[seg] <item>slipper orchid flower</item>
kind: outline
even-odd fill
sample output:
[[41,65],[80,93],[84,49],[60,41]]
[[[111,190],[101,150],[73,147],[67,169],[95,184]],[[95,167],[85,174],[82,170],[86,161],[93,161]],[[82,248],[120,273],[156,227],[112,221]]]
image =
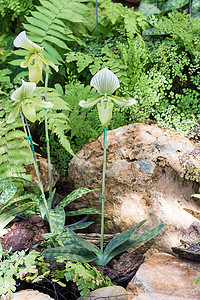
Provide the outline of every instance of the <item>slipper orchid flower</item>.
[[27,50],[31,52],[25,57],[25,61],[21,62],[21,67],[24,68],[28,67],[29,71],[29,80],[37,84],[40,80],[42,76],[43,63],[50,66],[57,72],[58,72],[58,68],[54,63],[49,60],[45,59],[43,55],[42,56],[43,47],[41,47],[36,44],[27,38],[26,33],[26,31],[23,31],[15,38],[14,42],[14,46],[18,48],[22,48]]
[[[99,93],[100,95],[96,97],[86,100],[88,101],[81,100],[79,103],[80,106],[86,108],[93,107],[96,103],[98,110],[99,118],[101,122],[104,127],[107,127],[110,122],[112,118],[113,105],[112,100],[117,104],[123,106],[130,106],[136,103],[136,101],[132,98],[128,100],[123,99],[123,98],[112,95],[115,91],[116,89],[120,87],[119,81],[116,75],[108,69],[104,68],[95,74],[91,80],[90,85],[96,89]],[[102,101],[99,103],[97,102]]]
[[22,85],[13,92],[11,96],[11,99],[17,102],[18,102],[16,106],[9,116],[7,122],[7,123],[11,123],[15,120],[19,113],[21,108],[23,113],[27,119],[31,121],[31,122],[35,122],[36,120],[36,116],[35,105],[37,105],[41,107],[48,108],[52,107],[53,105],[52,103],[41,100],[33,97],[33,92],[34,92],[36,88],[36,84],[33,82],[26,82],[22,79]]

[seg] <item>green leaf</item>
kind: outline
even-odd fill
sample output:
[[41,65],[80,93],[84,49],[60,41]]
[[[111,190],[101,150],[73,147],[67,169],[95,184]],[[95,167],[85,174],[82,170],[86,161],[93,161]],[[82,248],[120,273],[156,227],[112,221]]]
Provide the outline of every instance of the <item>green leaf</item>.
[[68,204],[81,197],[85,194],[89,193],[90,192],[94,191],[96,190],[92,190],[85,188],[82,187],[77,189],[72,192],[61,201],[57,206],[58,208],[61,207],[66,207]]
[[88,249],[81,246],[73,245],[68,245],[65,247],[58,247],[46,249],[46,250],[42,252],[42,255],[51,259],[56,259],[56,257],[62,256],[62,258],[65,258],[69,260],[74,260],[82,262],[89,262],[93,261],[96,257],[96,255],[90,251]]
[[158,8],[157,8],[155,4],[149,3],[148,3],[144,0],[142,0],[140,3],[140,4],[138,8],[138,10],[146,16],[148,16],[154,14],[160,14],[161,12],[162,11]]
[[164,3],[161,9],[162,12],[166,12],[171,10],[181,8],[187,4],[188,4],[188,0],[168,0],[168,1]]
[[34,202],[30,202],[25,204],[24,204],[17,207],[1,214],[0,215],[0,222],[4,221],[5,220],[9,217],[16,214],[23,213],[21,212],[25,211],[30,208],[36,205],[36,203]]
[[0,222],[0,236],[1,238],[1,233],[2,231],[5,227],[6,226],[15,218],[14,216],[10,216],[8,217],[3,221]]
[[95,222],[84,222],[82,223],[70,226],[70,229],[74,231],[77,230],[84,229],[88,227]]
[[18,186],[15,184],[11,184],[1,193],[0,198],[0,205],[5,204],[7,202],[16,194]]
[[0,212],[1,212],[7,207],[12,204],[17,203],[15,202],[20,202],[24,200],[26,200],[31,197],[31,194],[26,193],[25,195],[18,197],[14,197],[12,200],[12,198],[0,207]]
[[66,216],[68,217],[70,216],[74,216],[86,214],[101,214],[101,211],[97,210],[98,209],[89,208],[85,208],[83,209],[76,210],[74,211],[70,211],[66,212]]
[[195,194],[191,195],[191,197],[193,197],[200,198],[200,194]]
[[67,232],[63,233],[61,239],[64,245],[74,244],[81,246],[95,253],[98,253],[100,250],[97,246],[84,239],[79,236],[74,232],[71,229],[67,228]]
[[108,253],[109,253],[122,244],[132,236],[136,230],[142,226],[147,220],[143,220],[133,228],[118,235],[113,238],[107,245],[104,251],[104,255]]
[[57,207],[54,209],[50,209],[49,212],[50,218],[50,222],[51,230],[53,234],[60,234],[63,230],[65,222],[65,212],[63,208],[57,208]]
[[195,283],[197,286],[200,282],[200,275],[199,275]]
[[51,195],[47,200],[48,209],[51,209],[53,201],[55,195],[56,189],[54,189]]
[[114,257],[119,254],[128,250],[133,247],[142,243],[144,243],[150,240],[154,237],[163,229],[166,224],[162,224],[150,230],[149,231],[133,237],[129,238],[127,241],[120,245],[116,248],[110,253],[108,253],[108,256],[106,260],[106,264]]

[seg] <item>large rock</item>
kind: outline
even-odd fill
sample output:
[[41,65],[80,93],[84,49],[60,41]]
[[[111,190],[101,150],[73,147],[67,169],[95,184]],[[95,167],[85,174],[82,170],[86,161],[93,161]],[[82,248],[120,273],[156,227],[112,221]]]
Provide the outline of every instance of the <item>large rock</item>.
[[[104,287],[93,291],[88,294],[85,299],[88,300],[93,300],[97,299],[110,300],[116,299],[117,300],[128,300],[128,294],[126,290],[123,287],[119,286],[111,286],[107,287]],[[80,300],[84,299],[83,298],[81,297],[77,299]]]
[[[47,159],[40,157],[37,162],[40,175],[41,182],[43,186],[45,192],[49,191],[49,178],[48,167],[48,163]],[[32,183],[39,187],[40,187],[36,173],[35,168],[33,164],[29,165],[27,165],[25,166],[26,172],[27,174],[32,176]],[[60,176],[59,175],[53,166],[54,165],[51,165],[52,175],[52,186],[54,187],[58,181]]]
[[154,255],[145,261],[141,266],[135,276],[128,285],[126,289],[129,295],[129,300],[156,300],[154,299],[163,300],[200,300],[200,285],[195,286],[195,282],[199,274],[200,267],[200,263],[197,263],[184,261],[169,254],[161,253]]
[[[147,219],[148,221],[142,226],[140,231],[145,231],[163,223],[167,224],[162,232],[154,239],[154,243],[151,254],[157,251],[171,252],[171,247],[179,245],[182,231],[186,230],[195,219],[192,215],[183,210],[184,207],[191,209],[198,210],[198,206],[190,196],[198,190],[193,182],[180,178],[181,168],[179,161],[179,156],[183,153],[192,151],[194,148],[194,144],[187,139],[175,133],[171,133],[154,125],[132,124],[108,132],[107,162],[106,171],[106,179],[105,212],[109,215],[106,217],[105,230],[106,233],[112,233],[121,232],[131,228],[142,220]],[[97,140],[84,146],[77,154],[78,159],[73,158],[69,166],[69,174],[68,181],[73,182],[76,188],[81,186],[93,189],[98,187],[101,191],[102,157],[103,154],[102,143],[103,134]],[[95,191],[94,193],[89,193],[86,198],[90,207],[100,208],[100,192]],[[92,230],[99,231],[100,218],[98,217]]]
[[38,292],[40,291],[34,290],[24,290],[14,293],[14,298],[11,299],[16,300],[52,300],[54,299],[49,296],[49,295],[42,293]]

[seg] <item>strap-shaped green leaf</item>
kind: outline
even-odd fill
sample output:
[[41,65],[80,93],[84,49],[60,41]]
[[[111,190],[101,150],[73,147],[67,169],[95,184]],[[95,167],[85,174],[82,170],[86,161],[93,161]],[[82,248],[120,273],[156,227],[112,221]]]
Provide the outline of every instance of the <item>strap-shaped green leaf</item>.
[[101,252],[100,251],[100,249],[95,245],[84,239],[79,236],[74,232],[70,229],[68,227],[66,232],[62,234],[62,238],[61,239],[64,245],[67,244],[67,245],[71,244],[75,244],[83,247],[95,253]]
[[12,198],[0,207],[0,211],[1,213],[4,209],[12,204],[17,203],[15,202],[20,202],[24,200],[26,200],[30,198],[31,198],[31,194],[29,193],[25,193],[25,195],[18,197],[14,197],[12,200]]
[[16,194],[18,186],[15,184],[11,184],[4,190],[3,190],[0,196],[0,205],[7,203],[12,197]]
[[5,220],[10,216],[21,213],[21,212],[25,211],[31,207],[35,206],[37,204],[34,202],[31,202],[24,204],[17,207],[1,214],[0,215],[0,222],[4,221]]
[[101,212],[99,210],[91,208],[83,208],[85,209],[81,209],[73,211],[66,212],[66,216],[74,216],[86,214],[101,214]]
[[50,220],[51,230],[53,234],[60,234],[63,230],[65,223],[65,212],[63,208],[57,208],[49,210]]
[[74,260],[82,262],[89,262],[93,261],[96,257],[97,256],[86,248],[80,246],[74,245],[68,245],[65,247],[58,247],[46,249],[46,250],[42,252],[42,255],[51,259],[56,259],[56,257],[62,256],[62,258],[65,258],[69,260]]
[[6,178],[5,178],[1,180],[0,181],[0,192],[1,192],[9,186],[9,185],[13,180],[13,178],[12,177],[8,177]]
[[190,195],[193,197],[200,198],[200,194],[192,194],[194,195]]
[[169,0],[167,1],[166,1],[163,5],[161,9],[162,12],[166,12],[171,10],[180,8],[186,5],[186,3],[187,5],[189,1],[187,0]]
[[88,193],[92,191],[95,191],[93,190],[88,189],[86,188],[82,187],[77,189],[72,192],[61,201],[57,206],[58,207],[64,207],[68,205],[70,203],[77,199],[83,195]]
[[84,222],[82,223],[70,226],[70,229],[74,231],[77,230],[84,229],[88,227],[95,222]]
[[147,220],[143,220],[133,228],[118,235],[113,238],[107,245],[104,251],[104,254],[110,253],[111,251],[119,246],[129,239],[134,233],[137,229],[141,227]]
[[29,181],[23,178],[19,177],[8,177],[7,179],[11,181],[9,182],[16,183],[20,183],[24,185],[24,186],[28,186],[32,188],[34,192],[34,193],[39,194],[41,194],[40,188],[33,184]]
[[47,200],[48,209],[51,209],[52,203],[55,195],[56,189],[54,189],[51,195]]
[[5,219],[5,220],[0,222],[0,235],[1,237],[1,232],[4,228],[4,227],[10,223],[15,217],[13,216],[9,216],[9,217]]
[[119,254],[128,250],[133,247],[142,243],[144,243],[150,240],[154,237],[163,229],[166,224],[161,224],[153,229],[139,235],[129,238],[127,241],[120,245],[111,252],[104,256],[106,256],[105,264],[106,264],[114,257]]

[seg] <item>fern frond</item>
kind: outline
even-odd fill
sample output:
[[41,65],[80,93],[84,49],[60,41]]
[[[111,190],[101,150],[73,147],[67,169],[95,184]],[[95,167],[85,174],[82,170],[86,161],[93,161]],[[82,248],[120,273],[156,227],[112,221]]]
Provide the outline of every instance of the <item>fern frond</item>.
[[[52,132],[52,133],[56,134],[58,138],[61,145],[72,155],[74,155],[74,153],[71,148],[70,143],[67,138],[65,134],[66,131],[69,131],[70,128],[68,124],[68,120],[67,113],[70,109],[70,108],[67,102],[66,102],[61,94],[59,94],[57,90],[52,88],[48,88],[47,100],[53,103],[55,105],[50,109],[49,109],[47,113],[48,119],[48,127]],[[41,110],[37,113],[37,118],[41,123],[44,119],[44,117],[45,113],[43,109],[39,109]],[[36,94],[41,98],[44,94],[44,87],[40,87],[36,89]]]
[[57,124],[56,124],[53,129],[53,131],[57,136],[61,145],[72,155],[74,156],[74,153],[72,149],[71,148],[69,140],[67,139],[64,133],[64,131],[62,127],[61,127]]
[[27,22],[24,26],[25,30],[27,30],[31,40],[35,41],[37,43],[41,44],[44,48],[44,55],[48,60],[54,58],[54,63],[58,64],[62,59],[63,55],[69,47],[69,42],[76,42],[82,44],[82,42],[79,38],[74,32],[75,24],[80,24],[84,25],[87,21],[85,16],[88,14],[89,10],[88,6],[84,4],[85,0],[76,0],[72,1],[68,0],[48,0],[50,1],[43,0],[39,0],[40,6],[35,6],[36,10],[32,11],[30,17],[26,17]]
[[32,163],[30,149],[29,151],[27,140],[25,140],[25,133],[20,130],[21,124],[17,122],[14,124],[8,124],[4,121],[7,118],[8,112],[11,109],[7,106],[7,102],[0,100],[0,111],[2,114],[1,120],[0,135],[1,135],[0,142],[0,179],[1,179],[7,176],[18,176],[30,179],[30,176],[27,176],[24,166]]

